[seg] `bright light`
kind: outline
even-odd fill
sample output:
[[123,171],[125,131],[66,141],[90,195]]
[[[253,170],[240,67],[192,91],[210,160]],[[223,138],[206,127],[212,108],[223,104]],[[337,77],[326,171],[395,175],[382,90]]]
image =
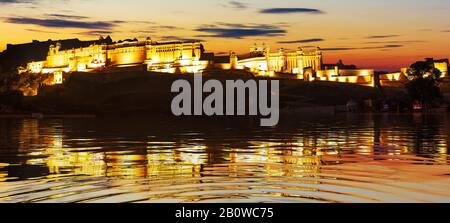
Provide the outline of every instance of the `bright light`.
[[85,72],[86,70],[86,65],[84,64],[78,64],[78,66],[77,71],[80,72]]
[[63,73],[61,72],[55,72],[54,74],[54,78],[53,83],[56,84],[62,84],[63,82]]

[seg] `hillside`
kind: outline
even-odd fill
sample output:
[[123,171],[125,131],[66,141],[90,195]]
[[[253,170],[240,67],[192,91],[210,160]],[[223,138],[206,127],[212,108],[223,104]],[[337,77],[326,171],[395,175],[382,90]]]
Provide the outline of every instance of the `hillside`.
[[[123,72],[121,73],[75,73],[69,76],[62,86],[47,87],[40,89],[39,96],[27,98],[28,107],[41,112],[86,112],[102,114],[139,113],[170,113],[170,107],[171,101],[175,94],[169,92],[173,81],[181,78],[193,82],[193,75],[185,75],[139,72]],[[304,83],[300,80],[280,79],[280,107],[300,107],[344,105],[348,100],[362,100],[376,97],[376,90],[372,88],[348,84],[325,82]],[[244,71],[214,71],[205,72],[203,79],[213,78],[222,81],[229,79],[243,79],[254,78],[251,74]]]

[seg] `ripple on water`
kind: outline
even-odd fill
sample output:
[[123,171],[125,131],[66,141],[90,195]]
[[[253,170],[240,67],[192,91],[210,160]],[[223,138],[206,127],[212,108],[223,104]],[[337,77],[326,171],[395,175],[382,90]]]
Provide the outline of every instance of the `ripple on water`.
[[[29,180],[25,182],[7,182],[2,184],[2,191],[0,195],[0,202],[165,202],[450,202],[450,191],[445,189],[450,183],[447,177],[427,183],[422,183],[420,178],[414,181],[403,173],[399,175],[399,167],[392,168],[379,161],[368,165],[360,165],[377,171],[365,171],[351,165],[347,166],[323,166],[321,172],[313,173],[290,173],[291,176],[270,176],[258,171],[252,174],[249,170],[252,166],[247,164],[242,165],[210,167],[196,177],[191,174],[177,174],[176,178],[169,172],[155,177],[135,178],[71,176],[54,179],[36,180]],[[233,169],[240,168],[248,170],[232,174],[223,168]],[[419,168],[408,174],[418,176],[418,171],[429,170]],[[448,171],[448,168],[441,168],[437,165],[435,171]]]

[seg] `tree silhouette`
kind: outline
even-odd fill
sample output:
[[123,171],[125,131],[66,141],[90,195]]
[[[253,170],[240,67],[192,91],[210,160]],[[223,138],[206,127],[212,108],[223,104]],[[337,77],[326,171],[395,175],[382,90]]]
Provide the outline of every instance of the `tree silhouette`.
[[439,84],[438,80],[441,76],[441,72],[428,62],[421,61],[413,64],[410,67],[407,71],[408,81],[405,86],[408,93],[411,99],[418,102],[422,104],[425,111],[438,99],[442,97],[440,89],[438,85]]

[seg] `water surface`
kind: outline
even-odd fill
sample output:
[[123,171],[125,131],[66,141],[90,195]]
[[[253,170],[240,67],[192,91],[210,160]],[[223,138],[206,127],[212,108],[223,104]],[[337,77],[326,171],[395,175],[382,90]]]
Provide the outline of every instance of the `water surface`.
[[301,119],[294,117],[283,120],[277,128],[259,128],[258,122],[249,120],[239,121],[221,120],[204,122],[197,120],[170,120],[162,118],[92,118],[60,119],[0,119],[0,202],[450,202],[450,167],[448,147],[450,138],[450,115],[424,116],[420,115],[380,115],[376,116],[360,115],[339,116],[331,118]]

